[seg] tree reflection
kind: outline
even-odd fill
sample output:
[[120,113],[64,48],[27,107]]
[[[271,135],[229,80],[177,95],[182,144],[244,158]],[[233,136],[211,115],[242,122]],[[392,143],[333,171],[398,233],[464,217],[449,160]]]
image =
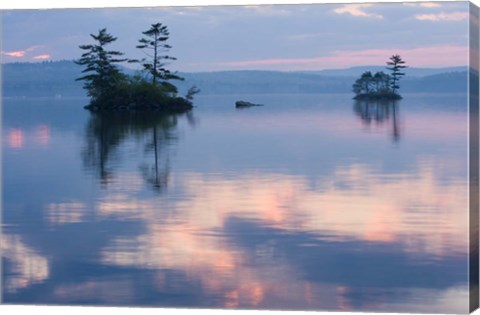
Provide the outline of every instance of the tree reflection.
[[146,113],[92,113],[86,127],[86,143],[82,152],[83,161],[86,168],[94,172],[99,178],[103,188],[107,188],[114,178],[115,169],[120,166],[121,151],[127,147],[127,143],[134,145],[140,145],[144,147],[144,152],[148,157],[148,162],[140,164],[139,169],[144,180],[156,191],[161,192],[167,187],[169,172],[169,147],[178,140],[177,130],[178,114],[170,114],[150,112]]
[[165,120],[163,124],[158,125],[154,124],[151,130],[151,138],[144,147],[147,152],[153,152],[154,160],[153,165],[143,164],[140,166],[140,170],[144,179],[155,191],[160,192],[164,191],[168,184],[169,170],[169,155],[167,151],[168,145],[177,139],[176,135],[172,129],[176,126],[176,118],[175,121]]
[[386,100],[380,101],[360,100],[355,102],[354,106],[354,110],[356,114],[360,117],[365,126],[371,127],[374,122],[376,126],[382,126],[384,125],[391,126],[391,134],[393,142],[398,142],[401,137],[401,132],[400,128],[398,110],[398,106],[397,101]]

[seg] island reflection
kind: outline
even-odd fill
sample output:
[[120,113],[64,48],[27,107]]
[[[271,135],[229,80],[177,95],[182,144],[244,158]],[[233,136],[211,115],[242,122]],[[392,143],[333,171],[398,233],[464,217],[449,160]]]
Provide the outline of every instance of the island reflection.
[[386,124],[390,131],[393,143],[400,141],[401,135],[401,131],[399,121],[399,108],[398,101],[393,100],[356,100],[354,106],[355,114],[360,117],[365,127],[371,128],[373,122],[376,128],[385,126]]
[[147,155],[149,159],[138,166],[142,176],[152,189],[161,192],[167,187],[169,174],[169,150],[171,145],[175,144],[178,140],[177,126],[179,114],[169,114],[157,112],[138,112],[134,113],[116,112],[100,112],[91,114],[85,129],[85,144],[82,154],[85,167],[97,175],[105,189],[115,179],[115,168],[120,166],[122,157],[118,154],[125,142],[135,143],[141,146],[141,150],[134,155]]

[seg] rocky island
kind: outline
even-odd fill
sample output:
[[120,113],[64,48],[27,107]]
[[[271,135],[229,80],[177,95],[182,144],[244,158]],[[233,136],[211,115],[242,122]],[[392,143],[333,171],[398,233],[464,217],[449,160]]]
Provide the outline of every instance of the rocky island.
[[[79,65],[85,66],[82,77],[75,79],[79,81],[84,81],[84,88],[90,98],[90,102],[85,108],[92,111],[157,111],[177,113],[188,111],[193,108],[193,96],[200,91],[195,87],[190,88],[184,97],[178,96],[178,90],[171,80],[184,80],[175,73],[165,68],[166,61],[177,59],[165,53],[172,47],[166,43],[169,37],[169,32],[166,26],[158,23],[152,25],[149,29],[142,33],[144,36],[138,42],[137,48],[146,51],[150,59],[143,59],[139,60],[123,58],[123,52],[109,50],[105,47],[118,39],[108,33],[105,27],[99,31],[97,35],[90,34],[95,44],[82,45],[78,46],[84,51],[79,60],[74,61]],[[138,63],[143,71],[133,76],[124,75],[117,65],[123,62]]]
[[357,79],[353,85],[353,92],[356,94],[354,99],[359,100],[397,100],[402,98],[398,91],[399,87],[398,83],[401,77],[405,75],[401,70],[407,67],[399,55],[393,55],[387,63],[390,67],[386,68],[391,71],[390,75],[381,71],[374,74],[370,71],[364,72],[359,79]]

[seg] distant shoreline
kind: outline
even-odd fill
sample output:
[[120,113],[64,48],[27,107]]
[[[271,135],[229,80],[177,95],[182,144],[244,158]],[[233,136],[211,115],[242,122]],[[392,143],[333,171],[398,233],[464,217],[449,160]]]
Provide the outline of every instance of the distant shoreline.
[[[217,71],[213,72],[179,73],[186,80],[177,84],[180,93],[184,93],[187,89],[193,85],[197,86],[202,92],[198,95],[243,94],[335,94],[352,93],[351,84],[358,76],[348,71],[361,72],[365,67],[352,69],[342,70],[343,75],[339,75],[338,71],[334,74],[321,74],[317,72],[290,72],[268,71]],[[2,97],[53,97],[59,94],[62,98],[73,97],[87,97],[80,82],[75,82],[82,68],[69,61],[59,61],[57,62],[29,63],[7,63],[2,65]],[[417,68],[408,68],[409,74],[402,81],[402,95],[409,93],[467,93],[469,69],[462,66],[463,71],[457,72],[458,68],[445,68],[432,70],[445,72],[419,77],[412,74]]]

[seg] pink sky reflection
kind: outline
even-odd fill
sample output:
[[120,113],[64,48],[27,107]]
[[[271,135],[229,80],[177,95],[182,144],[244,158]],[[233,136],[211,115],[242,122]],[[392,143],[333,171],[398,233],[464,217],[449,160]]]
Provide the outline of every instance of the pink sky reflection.
[[25,138],[23,130],[15,128],[12,128],[8,133],[8,143],[10,148],[19,149],[23,147],[24,145],[24,138]]
[[16,149],[22,149],[26,147],[28,143],[32,144],[36,146],[45,147],[49,146],[51,139],[51,135],[50,126],[42,124],[37,126],[32,130],[26,130],[19,128],[11,128],[7,133],[6,137],[7,143],[9,148]]

